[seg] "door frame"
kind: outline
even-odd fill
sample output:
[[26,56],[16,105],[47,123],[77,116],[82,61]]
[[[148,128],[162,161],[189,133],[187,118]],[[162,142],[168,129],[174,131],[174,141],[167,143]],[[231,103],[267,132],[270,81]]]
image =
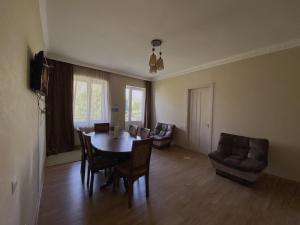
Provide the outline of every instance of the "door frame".
[[212,140],[213,134],[213,115],[214,97],[214,89],[215,83],[213,82],[214,83],[209,83],[198,86],[191,88],[187,89],[187,115],[186,119],[187,123],[187,139],[189,150],[190,148],[191,150],[189,141],[190,135],[190,99],[191,91],[197,89],[205,88],[209,88],[209,124],[210,122],[209,131],[209,152],[212,152],[212,146],[213,138]]

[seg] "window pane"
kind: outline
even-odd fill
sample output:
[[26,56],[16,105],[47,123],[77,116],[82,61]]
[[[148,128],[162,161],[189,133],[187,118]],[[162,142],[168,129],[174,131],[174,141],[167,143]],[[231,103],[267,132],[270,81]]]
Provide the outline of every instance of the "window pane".
[[91,120],[103,120],[102,115],[102,95],[102,85],[99,83],[92,83],[91,88]]
[[132,90],[132,103],[131,108],[132,106],[131,113],[131,121],[142,121],[142,117],[143,99],[143,92],[140,90]]
[[125,107],[125,121],[129,121],[129,90],[130,89],[126,88],[126,93],[125,94],[126,98]]
[[74,84],[74,95],[75,99],[74,104],[74,121],[86,121],[88,118],[88,111],[87,92],[87,82],[81,81],[76,81]]

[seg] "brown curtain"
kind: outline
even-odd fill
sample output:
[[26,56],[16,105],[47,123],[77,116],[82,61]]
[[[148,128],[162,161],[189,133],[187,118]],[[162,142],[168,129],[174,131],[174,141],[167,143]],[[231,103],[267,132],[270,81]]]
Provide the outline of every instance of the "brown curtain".
[[152,87],[152,82],[150,81],[145,81],[146,92],[145,101],[145,106],[144,123],[144,127],[149,128],[151,128],[151,103]]
[[73,65],[53,60],[48,60],[48,64],[50,65],[49,75],[49,79],[48,94],[46,98],[47,109],[46,120],[46,135],[47,155],[55,154],[68,151],[72,151],[74,148],[74,137],[73,114]]

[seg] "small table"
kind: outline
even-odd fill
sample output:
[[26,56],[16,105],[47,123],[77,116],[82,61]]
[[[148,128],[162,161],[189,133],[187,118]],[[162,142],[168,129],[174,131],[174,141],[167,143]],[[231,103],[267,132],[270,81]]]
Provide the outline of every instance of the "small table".
[[[91,138],[91,143],[97,154],[116,159],[128,159],[130,155],[132,147],[132,144],[134,140],[138,140],[142,139],[139,136],[135,137],[129,136],[131,135],[127,132],[121,132],[118,138],[114,138],[113,133],[114,132],[110,132],[98,133],[92,132],[91,134],[90,132]],[[107,180],[106,184],[100,187],[101,189],[106,187],[112,184],[113,179],[110,175]]]

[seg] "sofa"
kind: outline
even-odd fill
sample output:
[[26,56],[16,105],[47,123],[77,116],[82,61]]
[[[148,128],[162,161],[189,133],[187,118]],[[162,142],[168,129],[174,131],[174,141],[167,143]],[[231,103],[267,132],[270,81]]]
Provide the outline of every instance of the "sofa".
[[154,147],[159,149],[170,146],[171,143],[173,139],[173,134],[176,126],[172,124],[170,124],[162,123],[158,122],[155,127],[153,131],[150,132],[150,137],[154,138],[153,139],[153,145]]
[[246,184],[250,184],[255,182],[266,168],[268,164],[268,153],[269,143],[267,139],[253,138],[236,135],[225,133],[221,133],[219,142],[217,150],[213,152],[208,155],[210,160],[212,164],[216,169],[216,173],[219,175],[224,176],[239,182]]

